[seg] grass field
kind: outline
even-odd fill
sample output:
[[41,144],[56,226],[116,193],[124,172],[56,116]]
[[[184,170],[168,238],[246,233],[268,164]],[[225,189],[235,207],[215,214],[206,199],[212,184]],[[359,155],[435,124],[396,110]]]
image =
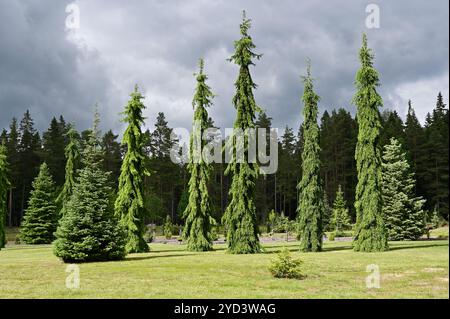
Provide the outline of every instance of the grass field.
[[[0,298],[449,298],[449,247],[447,239],[412,242],[392,242],[390,251],[382,253],[356,253],[351,250],[351,244],[347,242],[326,242],[322,253],[298,253],[296,242],[265,244],[265,253],[253,255],[233,255],[225,253],[225,246],[218,244],[213,252],[201,253],[186,252],[184,245],[170,244],[151,244],[151,253],[129,255],[124,261],[80,264],[80,289],[66,289],[66,265],[52,255],[52,247],[48,245],[34,246],[11,245],[0,251]],[[304,268],[307,278],[303,280],[274,279],[267,269],[276,252],[286,245],[295,256],[304,259]],[[379,265],[382,286],[378,289],[366,289],[366,267],[369,263]]]

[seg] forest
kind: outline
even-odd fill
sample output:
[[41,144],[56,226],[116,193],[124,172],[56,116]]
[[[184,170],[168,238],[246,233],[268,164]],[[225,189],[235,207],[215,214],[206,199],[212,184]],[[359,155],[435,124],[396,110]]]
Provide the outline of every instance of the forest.
[[[383,146],[389,143],[391,137],[397,138],[406,152],[417,179],[415,194],[427,200],[425,206],[430,215],[436,209],[442,219],[448,220],[448,109],[440,92],[433,112],[427,115],[423,126],[417,118],[411,101],[409,105],[405,122],[396,111],[386,109],[381,113],[383,124],[381,132],[381,142]],[[32,182],[38,173],[40,164],[45,161],[57,187],[61,190],[63,186],[66,160],[65,149],[69,142],[68,133],[71,126],[62,115],[52,118],[46,131],[41,133],[36,131],[31,113],[27,110],[20,121],[13,117],[9,129],[3,129],[0,139],[7,149],[11,187],[8,193],[8,212],[6,226],[19,226],[28,203]],[[153,132],[147,129],[144,133],[146,138],[144,147],[147,158],[146,167],[153,175],[145,180],[147,223],[162,224],[168,214],[175,223],[183,223],[180,214],[187,204],[187,187],[188,179],[187,164],[176,164],[171,161],[169,152],[174,141],[170,138],[172,131],[162,111],[155,120]],[[358,130],[356,118],[343,108],[323,112],[320,121],[321,174],[328,203],[333,204],[338,185],[342,187],[352,221],[355,221],[354,194],[357,179],[356,164],[354,156]],[[256,191],[258,220],[260,224],[265,224],[270,211],[282,212],[292,220],[296,217],[297,196],[296,187],[301,175],[302,128],[300,123],[298,129],[287,127],[279,138],[279,165],[276,174],[258,176]],[[101,138],[103,170],[111,172],[109,180],[112,188],[117,190],[122,160],[125,150],[114,131],[109,129]],[[219,221],[227,205],[230,178],[224,174],[226,164],[214,163],[213,173],[208,188],[215,218]],[[268,129],[272,127],[270,114],[259,113],[255,126]],[[82,149],[89,135],[89,130],[76,133],[76,138]]]

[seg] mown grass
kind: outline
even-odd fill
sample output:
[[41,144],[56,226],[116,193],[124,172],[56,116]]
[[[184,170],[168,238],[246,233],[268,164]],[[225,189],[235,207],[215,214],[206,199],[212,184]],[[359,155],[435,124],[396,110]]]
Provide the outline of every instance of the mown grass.
[[[359,253],[351,251],[351,242],[326,242],[322,253],[299,253],[297,242],[264,244],[265,253],[250,255],[233,255],[225,253],[225,245],[216,245],[214,251],[203,253],[186,252],[184,245],[170,244],[151,244],[151,252],[144,254],[131,254],[124,261],[80,264],[80,289],[66,289],[66,265],[53,256],[51,245],[33,246],[12,245],[0,251],[0,298],[448,298],[448,241],[432,240],[413,242],[391,242],[391,251],[380,253]],[[274,279],[268,270],[270,261],[283,246],[287,246],[294,256],[304,259],[304,268],[307,278],[303,280]],[[366,267],[370,264],[378,264],[381,274],[381,287],[377,289],[366,289]]]

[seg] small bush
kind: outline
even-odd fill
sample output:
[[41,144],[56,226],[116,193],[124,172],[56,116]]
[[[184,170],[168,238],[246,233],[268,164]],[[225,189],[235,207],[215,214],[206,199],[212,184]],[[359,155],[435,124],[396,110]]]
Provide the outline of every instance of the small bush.
[[277,258],[273,259],[270,266],[269,265],[269,270],[275,278],[303,279],[306,276],[302,273],[301,264],[304,262],[300,259],[295,259],[291,256],[290,252],[286,247],[280,252],[278,253]]
[[154,238],[154,234],[152,229],[151,229],[147,231],[144,236],[144,240],[148,243],[149,243],[153,242]]
[[328,240],[330,241],[334,241],[336,236],[335,232],[330,232],[329,235]]

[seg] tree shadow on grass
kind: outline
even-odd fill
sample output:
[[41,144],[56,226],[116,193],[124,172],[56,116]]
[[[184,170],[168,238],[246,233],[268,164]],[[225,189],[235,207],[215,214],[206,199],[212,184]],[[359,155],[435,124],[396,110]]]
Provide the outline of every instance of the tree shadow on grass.
[[391,246],[393,245],[390,246],[389,251],[401,250],[412,249],[428,248],[437,247],[442,247],[449,246],[449,243],[436,243],[436,242],[424,245],[416,245],[412,244],[415,242],[412,242],[405,245]]
[[157,255],[139,256],[128,256],[123,260],[121,261],[135,261],[151,259],[158,258],[164,258],[179,257],[192,256],[196,256],[200,254],[190,253],[192,254],[175,254],[161,255]]

